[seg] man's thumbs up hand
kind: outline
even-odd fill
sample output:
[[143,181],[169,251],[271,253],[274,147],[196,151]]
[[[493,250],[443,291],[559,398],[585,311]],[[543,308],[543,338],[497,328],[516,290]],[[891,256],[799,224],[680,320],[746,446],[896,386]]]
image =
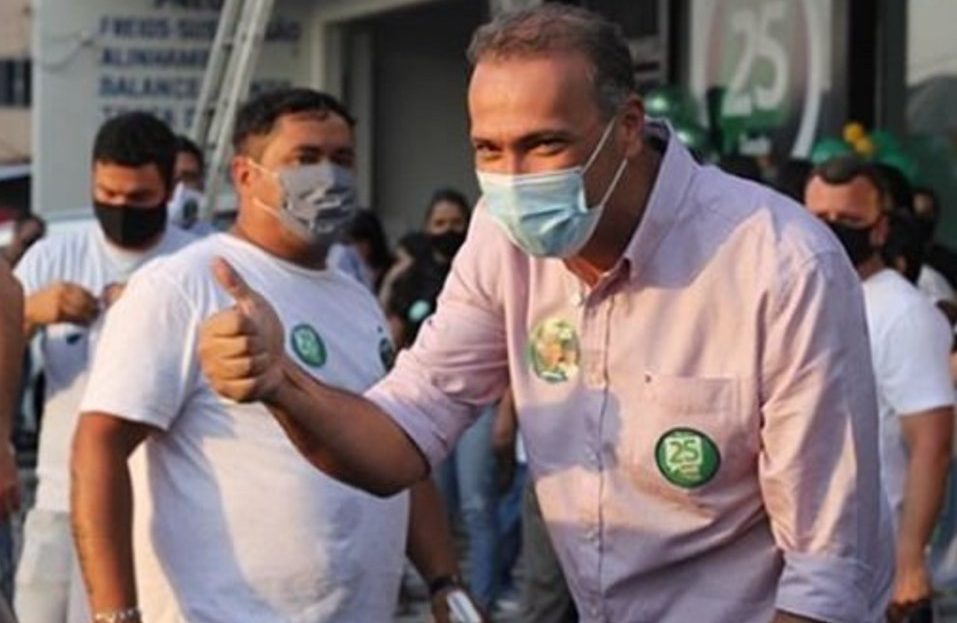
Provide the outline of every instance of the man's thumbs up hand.
[[217,282],[235,301],[234,306],[209,317],[201,327],[198,350],[201,366],[212,388],[225,397],[240,402],[251,402],[265,400],[275,393],[282,381],[281,361],[284,351],[284,329],[272,306],[257,292],[250,287],[236,270],[225,260],[217,258],[211,267]]

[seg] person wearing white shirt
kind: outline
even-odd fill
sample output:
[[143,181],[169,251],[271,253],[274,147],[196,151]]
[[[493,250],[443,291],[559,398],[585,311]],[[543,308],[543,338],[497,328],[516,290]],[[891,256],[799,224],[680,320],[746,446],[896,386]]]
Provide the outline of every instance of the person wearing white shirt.
[[896,521],[896,575],[891,610],[904,613],[930,598],[931,582],[924,554],[944,498],[950,458],[954,415],[954,393],[948,363],[952,335],[944,315],[913,285],[885,265],[878,251],[888,237],[888,215],[881,209],[883,188],[880,179],[870,165],[851,157],[829,161],[815,170],[808,184],[804,201],[810,211],[828,223],[845,248],[862,281],[872,359],[878,392],[882,481]]
[[215,257],[223,257],[272,301],[289,330],[282,340],[288,353],[317,379],[353,391],[363,391],[382,377],[391,364],[392,346],[384,317],[372,295],[349,276],[326,268],[327,251],[352,218],[355,208],[353,120],[339,102],[327,95],[306,89],[284,89],[255,98],[240,110],[234,132],[233,180],[240,200],[239,217],[231,232],[209,236],[179,254],[152,265],[133,280],[107,319],[82,406],[72,460],[74,479],[73,528],[93,619],[172,623],[182,621],[265,623],[373,622],[390,620],[396,603],[406,549],[424,577],[437,587],[433,610],[444,621],[443,597],[458,587],[456,561],[440,500],[429,482],[385,498],[367,494],[326,477],[302,455],[305,443],[260,404],[243,405],[218,397],[203,377],[196,354],[202,320],[231,306],[233,301],[209,271]]
[[26,623],[62,623],[66,621],[74,556],[70,537],[68,464],[70,446],[90,358],[106,307],[117,297],[134,271],[150,259],[170,253],[194,241],[192,236],[167,224],[167,202],[170,196],[176,137],[164,123],[147,113],[128,113],[104,122],[95,138],[92,154],[92,197],[96,221],[74,232],[48,236],[29,249],[14,271],[24,290],[25,333],[40,339],[46,377],[46,387],[37,470],[38,484],[35,507],[26,520],[23,551],[16,577],[15,605],[19,618]]

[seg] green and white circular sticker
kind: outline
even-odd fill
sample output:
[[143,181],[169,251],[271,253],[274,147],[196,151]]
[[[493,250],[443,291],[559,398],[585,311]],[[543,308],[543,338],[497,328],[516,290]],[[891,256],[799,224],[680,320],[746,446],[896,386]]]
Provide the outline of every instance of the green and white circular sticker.
[[531,332],[528,349],[528,357],[532,368],[538,377],[549,383],[557,383],[567,381],[576,374],[579,368],[580,350],[578,335],[574,327],[567,321],[557,318],[549,318],[539,323]]
[[314,368],[320,368],[326,363],[327,357],[327,352],[326,347],[322,339],[316,330],[311,326],[307,324],[299,324],[293,328],[290,337],[293,350],[302,362]]
[[655,451],[656,463],[663,476],[673,484],[686,489],[692,489],[706,484],[717,474],[721,460],[719,451],[715,443],[706,435],[698,430],[683,427],[669,430],[658,440]]

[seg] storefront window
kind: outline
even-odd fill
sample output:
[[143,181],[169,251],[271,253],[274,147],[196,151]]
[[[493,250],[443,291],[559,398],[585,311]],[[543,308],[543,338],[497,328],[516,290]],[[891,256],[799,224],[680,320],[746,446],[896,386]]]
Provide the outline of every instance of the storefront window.
[[829,98],[830,84],[830,34],[831,0],[691,0],[691,92],[701,106],[700,121],[705,124],[721,154],[769,155],[776,160],[807,155],[817,137]]
[[957,4],[951,0],[921,0],[908,2],[906,84],[906,119],[907,137],[904,148],[909,156],[914,159],[919,173],[917,183],[933,187],[942,200],[943,218],[939,235],[951,242],[957,241],[957,104],[957,41],[953,33],[953,24],[957,22]]

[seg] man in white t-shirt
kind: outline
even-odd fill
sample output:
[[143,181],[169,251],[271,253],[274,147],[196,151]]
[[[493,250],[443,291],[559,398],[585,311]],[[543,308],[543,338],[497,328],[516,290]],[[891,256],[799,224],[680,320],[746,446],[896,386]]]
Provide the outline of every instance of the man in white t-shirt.
[[[384,317],[371,293],[349,276],[324,267],[328,248],[351,218],[355,206],[353,121],[346,110],[331,96],[305,89],[288,89],[257,97],[240,110],[234,133],[233,178],[241,207],[232,233],[211,235],[175,256],[156,262],[136,276],[108,317],[92,369],[74,445],[73,530],[94,618],[159,623],[184,621],[264,623],[373,622],[391,620],[403,568],[407,529],[410,556],[441,596],[456,585],[456,562],[439,500],[430,483],[385,499],[373,496],[326,477],[297,451],[308,452],[294,425],[274,419],[262,405],[233,403],[212,391],[201,372],[196,350],[202,320],[233,305],[209,270],[214,258],[221,255],[272,301],[289,332],[282,341],[288,354],[316,378],[351,391],[365,391],[391,366],[392,346]],[[126,461],[140,445],[146,450]]]
[[101,326],[102,312],[116,298],[133,272],[147,260],[172,252],[192,242],[193,237],[174,227],[167,227],[166,204],[170,196],[176,137],[163,122],[146,113],[130,113],[110,119],[97,131],[92,154],[92,197],[96,220],[78,231],[46,237],[31,248],[14,270],[25,294],[25,330],[28,336],[39,334],[46,378],[46,389],[37,469],[38,483],[36,502],[26,521],[24,549],[17,573],[15,607],[23,623],[63,623],[66,619],[73,554],[70,535],[68,470],[69,452],[93,344]]
[[174,188],[168,207],[170,222],[197,237],[201,237],[216,232],[216,228],[209,222],[200,218],[204,199],[203,193],[204,189],[205,163],[201,149],[188,137],[180,135],[177,139],[177,149],[173,176]]
[[943,501],[950,458],[954,413],[954,393],[948,363],[952,335],[945,317],[926,297],[899,274],[885,266],[879,251],[888,236],[888,220],[881,207],[883,190],[880,179],[869,164],[849,157],[827,162],[815,170],[806,188],[805,203],[810,210],[828,223],[843,244],[862,281],[873,365],[877,382],[881,439],[881,471],[885,491],[895,513],[897,540],[897,561],[893,608],[903,611],[930,597],[931,585],[924,553]]

